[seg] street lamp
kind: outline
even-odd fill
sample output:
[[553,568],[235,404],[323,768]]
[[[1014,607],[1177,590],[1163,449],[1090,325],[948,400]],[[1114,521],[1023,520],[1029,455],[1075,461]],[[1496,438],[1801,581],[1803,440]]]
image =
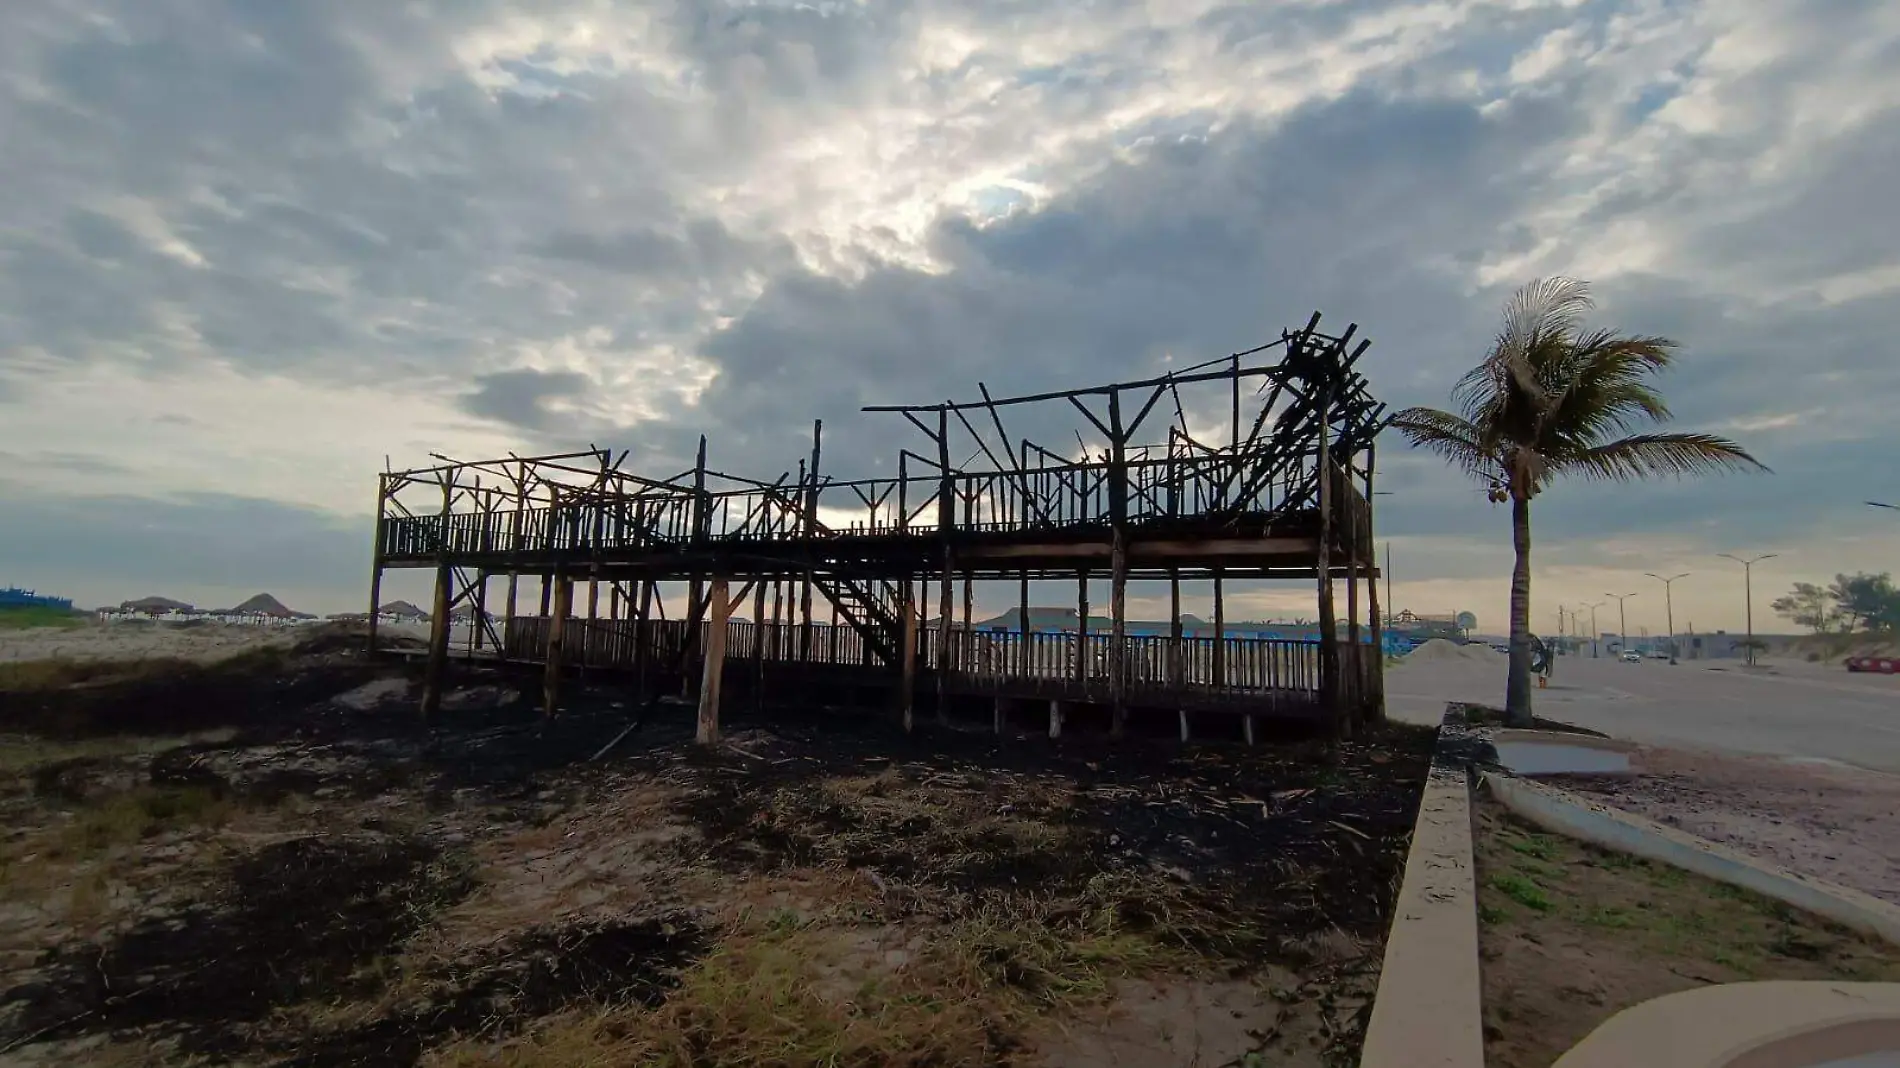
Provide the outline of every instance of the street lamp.
[[1596,602],[1581,606],[1590,610],[1592,647],[1592,658],[1597,658],[1599,654],[1598,641],[1600,633],[1597,626],[1595,610],[1608,602]]
[[1617,600],[1619,605],[1619,655],[1627,651],[1627,628],[1626,603],[1627,599],[1639,595],[1634,592],[1626,594],[1618,594],[1605,592],[1605,596]]
[[1670,646],[1670,664],[1677,664],[1677,654],[1675,632],[1673,626],[1673,616],[1672,587],[1673,581],[1688,576],[1689,572],[1666,577],[1655,573],[1644,573],[1649,577],[1662,581],[1665,586],[1667,627]]
[[1749,559],[1745,559],[1725,553],[1715,555],[1743,564],[1745,581],[1745,607],[1747,634],[1746,641],[1746,664],[1753,666],[1755,649],[1752,627],[1752,564],[1776,557],[1775,553],[1764,554]]

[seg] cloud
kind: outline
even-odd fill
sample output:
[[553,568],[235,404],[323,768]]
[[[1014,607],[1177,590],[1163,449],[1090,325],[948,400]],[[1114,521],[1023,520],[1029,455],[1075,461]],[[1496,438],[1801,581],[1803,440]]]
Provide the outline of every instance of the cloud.
[[[0,420],[18,499],[49,521],[107,521],[69,500],[197,501],[176,522],[221,523],[208,498],[281,504],[287,524],[362,513],[381,464],[601,443],[671,474],[706,432],[717,465],[771,478],[808,451],[812,419],[825,420],[827,468],[840,476],[886,470],[911,433],[900,419],[859,414],[862,404],[1019,392],[1150,373],[1252,346],[1319,309],[1375,341],[1365,370],[1391,403],[1439,403],[1456,374],[1480,355],[1508,289],[1541,272],[1594,277],[1605,323],[1679,338],[1684,356],[1666,384],[1682,424],[1737,434],[1777,476],[1623,488],[1565,485],[1538,503],[1539,589],[1554,597],[1628,561],[1611,543],[1688,556],[1772,542],[1789,568],[1829,569],[1837,552],[1877,563],[1900,539],[1854,509],[1891,462],[1900,239],[1881,180],[1900,162],[1900,8],[1870,0],[1736,4],[1643,0],[1228,3],[1224,0],[855,4],[693,0],[271,5],[202,0],[158,10],[134,0],[52,0],[0,9]],[[1392,443],[1381,452],[1383,530],[1407,549],[1420,598],[1459,589],[1483,617],[1501,616],[1499,516],[1449,471]],[[1069,447],[1070,413],[1011,411],[1010,432]],[[170,557],[129,555],[160,586]],[[1197,427],[1221,415],[1189,399]]]

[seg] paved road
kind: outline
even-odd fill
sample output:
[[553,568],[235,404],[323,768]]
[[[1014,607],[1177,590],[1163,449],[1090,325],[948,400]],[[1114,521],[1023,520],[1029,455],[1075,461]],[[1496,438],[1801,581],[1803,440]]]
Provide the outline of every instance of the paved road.
[[[1900,676],[1848,674],[1843,668],[1803,663],[1774,663],[1754,672],[1736,662],[1716,664],[1646,661],[1638,665],[1588,657],[1560,659],[1550,687],[1535,694],[1537,713],[1643,743],[1831,760],[1900,775]],[[1497,663],[1422,663],[1391,668],[1387,677],[1389,711],[1394,718],[1421,723],[1437,722],[1447,700],[1467,700],[1493,705],[1503,704],[1504,665]]]

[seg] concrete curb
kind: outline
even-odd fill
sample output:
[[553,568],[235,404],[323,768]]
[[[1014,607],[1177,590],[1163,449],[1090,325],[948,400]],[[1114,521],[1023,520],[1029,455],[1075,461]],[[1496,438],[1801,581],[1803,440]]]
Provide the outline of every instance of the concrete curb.
[[1449,727],[1441,727],[1438,748],[1423,792],[1360,1061],[1361,1068],[1482,1068],[1484,1062],[1469,780],[1466,763],[1449,751]]
[[1583,798],[1552,786],[1487,771],[1482,774],[1483,785],[1511,812],[1546,829],[1605,848],[1670,865],[1766,896],[1900,946],[1900,907],[1858,891],[1767,864],[1716,843]]

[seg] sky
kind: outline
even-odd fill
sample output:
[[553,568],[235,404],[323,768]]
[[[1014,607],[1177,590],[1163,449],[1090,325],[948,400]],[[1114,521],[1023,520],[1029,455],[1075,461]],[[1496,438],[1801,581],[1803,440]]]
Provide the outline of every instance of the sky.
[[[1680,362],[1662,382],[1681,427],[1732,435],[1775,472],[1633,486],[1558,484],[1535,502],[1533,627],[1553,632],[1558,608],[1631,592],[1629,629],[1662,629],[1665,574],[1678,629],[1741,629],[1742,568],[1716,554],[1778,554],[1755,568],[1756,625],[1790,582],[1900,568],[1900,516],[1862,503],[1899,497],[1900,289],[1900,6],[1883,0],[1373,2],[1369,0],[975,0],[971,2],[490,0],[41,0],[0,6],[0,580],[103,604],[156,593],[212,607],[265,589],[307,612],[356,610],[365,602],[378,471],[430,461],[593,446],[632,450],[631,468],[673,473],[706,433],[713,466],[773,478],[809,448],[811,420],[825,419],[828,469],[841,477],[883,473],[915,431],[859,406],[1061,387],[1148,375],[1271,340],[1318,309],[1373,341],[1362,368],[1387,404],[1446,404],[1450,384],[1483,354],[1511,289],[1541,275],[1590,279],[1601,325],[1678,339]],[[1508,510],[1393,435],[1380,455],[1379,540],[1390,544],[1396,607],[1478,615],[1481,629],[1503,629],[1510,563]],[[1288,585],[1232,590],[1230,614],[1312,615],[1312,590]],[[392,595],[426,597],[419,572],[391,579]],[[1166,591],[1134,589],[1133,612],[1153,611]]]

